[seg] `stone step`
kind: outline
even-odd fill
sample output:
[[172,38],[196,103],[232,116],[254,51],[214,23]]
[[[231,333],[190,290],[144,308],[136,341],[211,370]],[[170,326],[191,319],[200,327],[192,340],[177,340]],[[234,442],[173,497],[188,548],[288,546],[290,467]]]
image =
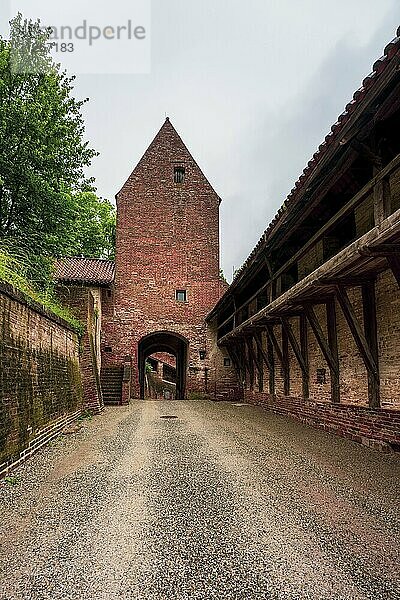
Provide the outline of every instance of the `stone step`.
[[123,368],[104,368],[101,372],[101,384],[103,395],[103,400],[105,405],[120,405],[122,400],[122,392]]

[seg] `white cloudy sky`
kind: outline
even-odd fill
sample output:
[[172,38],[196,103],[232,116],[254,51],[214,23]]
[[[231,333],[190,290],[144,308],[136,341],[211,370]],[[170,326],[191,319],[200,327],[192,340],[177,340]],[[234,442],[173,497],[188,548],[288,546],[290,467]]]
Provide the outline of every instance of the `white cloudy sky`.
[[[88,139],[101,155],[93,164],[92,174],[96,177],[99,195],[112,199],[168,114],[194,156],[222,199],[221,212],[221,249],[222,265],[228,279],[246,258],[332,124],[395,32],[400,22],[400,2],[396,0],[219,0],[152,0],[152,66],[150,75],[84,75],[77,78],[76,95],[91,98],[85,109]],[[82,0],[89,12],[96,10],[96,1]],[[114,4],[133,4],[135,0],[114,0]]]

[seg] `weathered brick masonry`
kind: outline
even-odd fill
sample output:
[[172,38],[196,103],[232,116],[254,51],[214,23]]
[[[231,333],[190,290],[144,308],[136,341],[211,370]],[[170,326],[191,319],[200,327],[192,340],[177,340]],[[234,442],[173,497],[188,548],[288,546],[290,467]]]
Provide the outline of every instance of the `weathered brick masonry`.
[[400,411],[376,409],[374,410],[364,407],[318,402],[296,397],[280,397],[254,391],[246,390],[244,398],[249,403],[257,405],[280,415],[289,416],[309,425],[323,429],[328,432],[344,437],[349,438],[354,441],[378,450],[389,451],[393,450],[400,451]]
[[[131,396],[140,396],[140,359],[139,352],[141,341],[145,341],[144,354],[157,334],[152,352],[173,350],[167,345],[180,344],[177,371],[186,376],[186,392],[183,388],[180,394],[187,395],[202,393],[209,394],[215,391],[215,364],[211,360],[211,344],[204,318],[217,301],[226,287],[219,277],[219,198],[201,171],[168,119],[117,196],[117,215],[116,270],[113,296],[105,301],[104,310],[102,347],[104,364],[109,366],[121,364],[127,359],[131,360],[132,368]],[[180,362],[184,363],[180,372]]]
[[209,325],[217,330],[218,346],[231,356],[244,397],[247,401],[377,448],[400,450],[400,111],[399,106],[400,66],[400,28],[397,36],[385,49],[384,54],[374,65],[373,69],[310,161],[277,215],[268,227],[230,287],[207,317]]
[[102,317],[101,310],[102,304],[101,300],[102,290],[97,287],[92,287],[80,285],[60,286],[57,289],[59,299],[74,312],[74,313],[86,326],[85,332],[81,340],[81,347],[80,366],[84,397],[84,403],[85,409],[95,413],[101,412],[104,406],[100,381],[101,360],[100,343],[101,327]]
[[70,422],[79,416],[82,406],[82,392],[79,365],[79,341],[77,333],[65,322],[39,305],[32,302],[28,303],[22,295],[9,285],[0,282],[0,310],[1,320],[0,343],[0,475],[4,474],[10,467],[31,454],[64,428]]
[[144,367],[146,358],[159,351],[176,355],[177,397],[211,397],[216,399],[245,400],[376,447],[398,449],[400,396],[400,113],[398,97],[400,82],[400,35],[388,46],[304,170],[291,193],[228,289],[219,276],[219,199],[168,119],[117,196],[117,234],[115,274],[107,280],[110,288],[101,290],[101,356],[110,402],[128,402],[131,396],[144,396]]

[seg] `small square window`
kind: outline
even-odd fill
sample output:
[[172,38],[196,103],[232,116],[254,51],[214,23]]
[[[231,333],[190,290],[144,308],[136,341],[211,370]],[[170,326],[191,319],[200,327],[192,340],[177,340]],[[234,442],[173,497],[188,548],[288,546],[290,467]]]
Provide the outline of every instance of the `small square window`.
[[200,350],[199,353],[200,360],[205,360],[206,356],[206,351],[204,350]]
[[187,291],[185,290],[177,290],[175,294],[176,294],[176,300],[179,302],[187,302]]
[[224,358],[224,367],[231,367],[231,359],[229,358]]
[[175,167],[174,170],[174,181],[176,184],[180,184],[184,183],[185,177],[185,167]]

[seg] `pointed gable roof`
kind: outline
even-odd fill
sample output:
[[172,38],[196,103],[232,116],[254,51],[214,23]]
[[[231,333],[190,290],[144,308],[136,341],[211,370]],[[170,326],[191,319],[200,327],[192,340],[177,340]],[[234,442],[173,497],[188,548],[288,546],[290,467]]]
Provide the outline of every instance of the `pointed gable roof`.
[[121,193],[135,178],[142,171],[142,167],[151,160],[159,160],[161,152],[172,161],[177,163],[181,161],[191,163],[199,172],[205,184],[215,195],[220,204],[221,198],[219,197],[188,149],[180,136],[168,117],[166,117],[165,121],[138,163],[116,196],[117,199]]

